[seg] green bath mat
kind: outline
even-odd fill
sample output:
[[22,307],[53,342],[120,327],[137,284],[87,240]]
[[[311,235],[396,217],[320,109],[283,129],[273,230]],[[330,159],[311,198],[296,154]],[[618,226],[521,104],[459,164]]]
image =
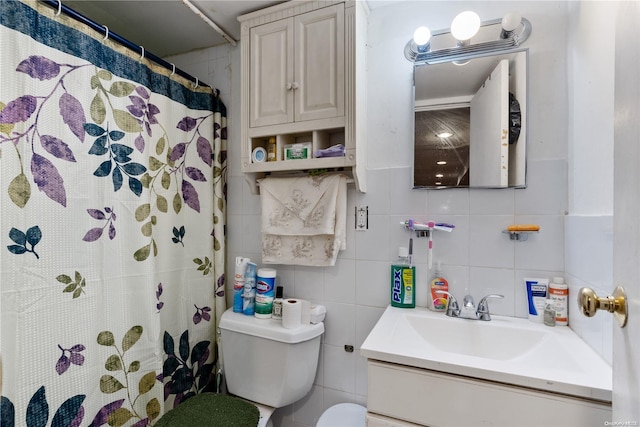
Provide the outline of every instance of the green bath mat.
[[246,427],[257,426],[259,419],[259,410],[255,405],[235,397],[223,394],[203,393],[190,398],[162,416],[155,427]]

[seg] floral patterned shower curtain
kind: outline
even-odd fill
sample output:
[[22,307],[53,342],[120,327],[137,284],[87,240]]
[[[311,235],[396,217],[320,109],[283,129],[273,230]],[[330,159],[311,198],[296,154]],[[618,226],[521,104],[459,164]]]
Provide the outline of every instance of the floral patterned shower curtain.
[[180,79],[80,24],[36,1],[1,0],[0,23],[0,356],[2,364],[0,426],[152,426],[167,410],[203,390],[214,373],[217,360],[215,333],[217,322],[225,308],[224,277],[226,142],[226,113],[217,91]]

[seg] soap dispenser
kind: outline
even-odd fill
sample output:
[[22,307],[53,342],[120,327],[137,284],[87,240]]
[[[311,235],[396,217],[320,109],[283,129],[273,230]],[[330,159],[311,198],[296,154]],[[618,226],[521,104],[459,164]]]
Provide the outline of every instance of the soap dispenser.
[[428,301],[428,308],[434,311],[445,311],[447,306],[448,298],[447,294],[438,293],[437,291],[449,291],[448,281],[443,277],[441,267],[440,261],[438,261],[434,277],[430,283],[430,289]]

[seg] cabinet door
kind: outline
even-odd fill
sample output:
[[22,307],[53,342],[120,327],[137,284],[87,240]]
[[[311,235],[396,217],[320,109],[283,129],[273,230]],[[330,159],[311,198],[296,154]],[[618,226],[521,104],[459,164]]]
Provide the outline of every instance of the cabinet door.
[[285,19],[254,27],[250,31],[250,98],[250,127],[270,125],[292,122],[294,118],[293,111],[293,97],[294,91],[292,87],[293,81],[293,19]]
[[344,69],[345,42],[344,37],[344,3],[295,16],[295,78],[298,88],[294,90],[295,102],[295,121],[301,121],[339,117],[344,116],[344,84],[345,80]]
[[473,98],[471,102],[470,121],[470,164],[469,169],[471,186],[498,188],[508,186],[509,145],[508,141],[509,125],[508,121],[509,113],[509,61],[505,59],[499,63]]

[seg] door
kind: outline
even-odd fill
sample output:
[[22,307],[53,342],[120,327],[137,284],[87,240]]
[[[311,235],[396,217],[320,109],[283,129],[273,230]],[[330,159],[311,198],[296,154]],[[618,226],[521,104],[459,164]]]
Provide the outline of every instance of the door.
[[250,33],[250,89],[250,127],[254,127],[292,122],[294,117],[293,110],[293,85],[294,81],[293,62],[293,19],[284,19],[251,28]]
[[640,2],[619,2],[615,26],[616,30],[615,51],[614,144],[614,255],[613,259],[614,285],[622,285],[627,292],[629,317],[625,328],[619,328],[616,322],[613,322],[613,422],[628,423],[618,425],[640,425],[640,225],[640,123],[640,50],[637,45],[640,35],[640,31],[637,23],[640,19]]
[[471,100],[470,119],[470,131],[469,168],[470,186],[481,187],[508,187],[509,146],[508,142],[509,124],[508,120],[509,110],[509,61],[505,59],[500,61],[482,86]]
[[344,67],[344,3],[333,6],[320,9],[300,15],[295,17],[295,65],[294,70],[297,87],[294,91],[295,105],[295,122],[338,117],[344,116],[344,84],[345,80]]

